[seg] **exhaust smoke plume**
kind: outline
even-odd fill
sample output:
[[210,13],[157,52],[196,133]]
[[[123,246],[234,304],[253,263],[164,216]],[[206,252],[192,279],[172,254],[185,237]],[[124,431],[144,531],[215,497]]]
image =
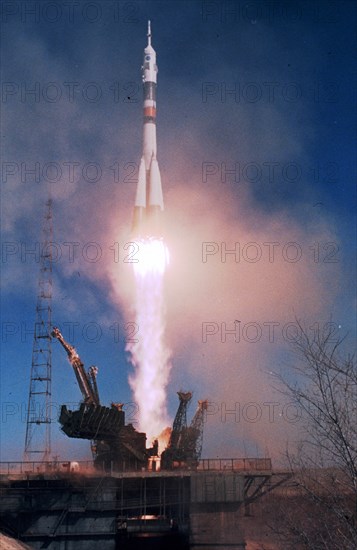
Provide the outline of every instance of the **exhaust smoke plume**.
[[168,261],[168,250],[162,239],[145,239],[136,244],[138,248],[137,263],[134,263],[135,287],[136,285],[135,309],[136,323],[140,331],[140,338],[128,344],[127,349],[131,355],[131,362],[135,369],[135,373],[128,378],[134,394],[134,398],[139,408],[138,417],[139,429],[146,432],[149,442],[158,435],[167,423],[166,396],[166,389],[170,369],[169,362],[170,354],[164,343],[165,319],[165,313],[163,293],[163,279]]

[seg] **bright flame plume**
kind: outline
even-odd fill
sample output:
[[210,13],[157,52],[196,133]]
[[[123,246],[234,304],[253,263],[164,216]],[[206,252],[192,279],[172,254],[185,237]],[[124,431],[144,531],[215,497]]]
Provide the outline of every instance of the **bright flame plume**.
[[165,319],[165,313],[163,293],[163,284],[164,274],[169,261],[168,249],[162,239],[147,239],[137,241],[138,251],[136,256],[137,262],[133,264],[134,268],[136,288],[136,298],[135,307],[138,330],[137,341],[128,344],[127,349],[131,354],[131,361],[136,372],[128,379],[134,394],[134,398],[139,408],[139,429],[147,433],[148,444],[159,434],[167,424],[166,393],[170,369],[169,360],[170,354],[164,343]]
[[145,240],[142,240],[136,243],[138,246],[138,253],[136,257],[137,261],[134,265],[135,274],[141,277],[145,277],[151,274],[158,274],[163,275],[169,262],[169,255],[167,247],[162,239],[149,239]]

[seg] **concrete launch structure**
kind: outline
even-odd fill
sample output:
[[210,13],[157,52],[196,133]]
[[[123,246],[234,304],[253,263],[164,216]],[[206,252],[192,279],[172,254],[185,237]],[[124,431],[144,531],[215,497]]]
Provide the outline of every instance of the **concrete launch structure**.
[[144,99],[143,108],[143,150],[139,168],[138,180],[136,193],[132,231],[134,236],[138,238],[158,238],[162,237],[161,220],[160,222],[161,214],[164,209],[163,197],[160,172],[157,157],[156,128],[156,93],[158,68],[156,62],[156,53],[151,44],[151,26],[149,20],[147,37],[149,42],[144,50],[142,70],[143,92]]

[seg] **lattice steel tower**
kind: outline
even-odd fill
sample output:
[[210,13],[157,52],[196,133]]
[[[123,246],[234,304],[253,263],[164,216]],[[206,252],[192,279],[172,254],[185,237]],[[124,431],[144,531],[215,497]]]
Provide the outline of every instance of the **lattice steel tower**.
[[42,231],[42,241],[40,245],[40,265],[36,311],[36,318],[34,328],[33,350],[28,404],[24,459],[34,461],[50,460],[51,448],[51,392],[52,350],[51,325],[52,303],[52,246],[53,238],[52,201],[50,198],[46,203],[46,209]]

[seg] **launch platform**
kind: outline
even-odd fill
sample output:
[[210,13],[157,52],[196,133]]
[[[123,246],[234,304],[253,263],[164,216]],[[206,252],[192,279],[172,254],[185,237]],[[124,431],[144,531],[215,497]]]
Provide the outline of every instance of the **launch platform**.
[[144,548],[143,538],[149,544],[155,542],[155,548],[188,548],[204,542],[204,536],[198,527],[203,517],[211,516],[214,525],[214,517],[218,514],[247,509],[250,504],[285,481],[289,474],[273,472],[270,459],[259,458],[243,459],[203,459],[196,470],[109,472],[99,472],[92,462],[37,462],[0,463],[0,486],[1,492],[0,531],[29,544],[32,548],[73,549],[97,549],[99,543],[102,550],[121,548]]

